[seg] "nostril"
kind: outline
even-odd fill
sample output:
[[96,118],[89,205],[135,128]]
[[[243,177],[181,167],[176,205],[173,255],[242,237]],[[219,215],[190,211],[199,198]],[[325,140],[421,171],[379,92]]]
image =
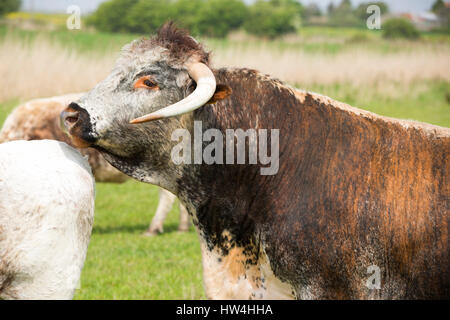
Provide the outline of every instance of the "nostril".
[[61,121],[61,125],[63,129],[69,130],[78,122],[79,118],[79,112],[77,111],[63,111],[60,116]]
[[65,119],[65,121],[71,124],[75,124],[78,120],[78,115],[73,115],[75,116],[67,116]]
[[60,113],[60,127],[71,139],[74,145],[83,148],[87,147],[93,144],[96,140],[93,135],[93,132],[90,117],[86,109],[82,108],[76,103],[72,103]]

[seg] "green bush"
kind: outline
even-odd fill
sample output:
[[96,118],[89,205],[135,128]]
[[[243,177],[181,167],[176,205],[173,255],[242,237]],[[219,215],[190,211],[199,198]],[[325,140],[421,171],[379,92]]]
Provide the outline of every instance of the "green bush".
[[446,6],[444,1],[442,0],[436,0],[431,9],[439,18],[441,22],[439,23],[441,24],[435,31],[447,33],[450,33],[450,6]]
[[198,12],[198,29],[199,33],[206,36],[219,37],[224,37],[231,31],[240,27],[246,18],[247,14],[247,8],[242,0],[231,0],[227,1],[219,0],[207,0]]
[[127,18],[127,14],[138,2],[138,0],[113,0],[102,3],[95,12],[90,16],[86,20],[87,24],[95,26],[99,31],[108,32],[122,32],[129,31],[128,23]]
[[155,33],[159,27],[167,21],[173,19],[175,16],[173,4],[168,0],[141,0],[136,4],[134,5],[126,16],[127,26],[129,32],[142,33],[148,34]]
[[10,12],[18,11],[21,5],[21,1],[19,0],[1,0],[0,3],[0,16],[2,16]]
[[272,38],[290,32],[296,31],[299,26],[303,12],[303,6],[296,0],[258,0],[248,7],[243,0],[110,0],[101,4],[95,13],[88,18],[87,23],[104,32],[112,32],[153,33],[166,21],[173,20],[180,26],[189,30],[192,34],[213,37],[226,37],[230,31],[240,28],[245,23],[244,27],[250,34]]
[[202,7],[205,3],[205,0],[177,0],[174,4],[174,21],[181,27],[186,29],[190,31],[192,35],[200,35],[198,24],[199,24],[199,13]]
[[380,9],[380,14],[383,15],[389,12],[389,8],[387,4],[383,2],[379,1],[374,1],[372,2],[362,3],[354,10],[354,14],[355,14],[357,18],[364,22],[368,19],[367,18],[371,15],[371,13],[367,13],[367,8],[371,5],[377,5]]
[[244,29],[248,32],[255,35],[264,37],[273,38],[288,33],[296,31],[296,28],[299,24],[301,9],[294,4],[295,1],[271,0],[268,1],[264,0],[257,0],[249,9],[249,15],[244,25]]
[[316,3],[310,3],[303,9],[302,14],[302,18],[306,20],[310,19],[312,17],[317,17],[322,15],[322,13],[319,7]]
[[383,37],[391,39],[395,38],[416,39],[421,35],[416,28],[412,23],[405,19],[401,18],[393,18],[384,22],[382,26],[383,30]]
[[360,22],[356,16],[352,8],[351,0],[343,0],[340,4],[335,7],[331,5],[328,7],[329,13],[329,20],[328,24],[331,26],[342,27],[352,27],[360,25]]
[[101,4],[95,13],[88,18],[87,22],[101,31],[112,32],[154,33],[163,23],[169,20],[175,20],[178,25],[191,31],[194,36],[198,34],[215,37],[224,37],[232,30],[240,27],[245,20],[247,15],[247,7],[242,0],[231,0],[227,1],[221,0],[111,0]]

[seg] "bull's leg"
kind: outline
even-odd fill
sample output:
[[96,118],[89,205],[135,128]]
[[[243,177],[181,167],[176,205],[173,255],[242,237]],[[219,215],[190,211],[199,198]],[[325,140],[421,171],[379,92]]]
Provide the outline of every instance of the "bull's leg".
[[148,229],[143,235],[150,236],[155,235],[163,232],[163,224],[165,219],[167,215],[171,209],[176,198],[176,196],[164,189],[160,187],[159,201],[157,209],[155,215],[152,220]]
[[180,203],[179,202],[180,218],[180,223],[178,229],[179,232],[187,232],[189,229],[189,215],[187,209]]

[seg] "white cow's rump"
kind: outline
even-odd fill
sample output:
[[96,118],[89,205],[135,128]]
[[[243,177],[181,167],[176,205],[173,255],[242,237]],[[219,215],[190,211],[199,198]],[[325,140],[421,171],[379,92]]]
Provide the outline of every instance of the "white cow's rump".
[[78,151],[61,142],[51,140],[17,141],[0,144],[0,298],[7,299],[71,299],[78,284],[85,258],[93,224],[95,183],[87,160],[82,157]]

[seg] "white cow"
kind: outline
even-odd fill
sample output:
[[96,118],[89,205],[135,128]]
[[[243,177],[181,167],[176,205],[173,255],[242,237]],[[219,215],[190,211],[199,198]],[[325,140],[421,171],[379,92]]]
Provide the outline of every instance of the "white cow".
[[78,284],[92,230],[94,211],[95,182],[87,160],[75,149],[62,142],[51,140],[17,141],[0,144],[0,299],[71,299]]
[[[60,128],[59,121],[59,116],[62,110],[71,102],[79,98],[83,93],[75,93],[55,97],[36,99],[27,102],[15,108],[6,120],[0,132],[0,143],[15,140],[31,140],[50,139],[62,141],[72,145],[70,140]],[[113,167],[102,157],[98,151],[90,148],[77,148],[81,153],[88,156],[93,173],[97,182],[104,182],[123,183],[130,178]],[[148,236],[155,235],[163,232],[163,223],[168,213],[171,209],[176,199],[175,196],[166,190],[160,189],[160,200],[154,217],[147,230],[144,234]],[[189,230],[189,216],[187,211],[182,204],[179,204],[180,219],[178,231],[182,232]]]

